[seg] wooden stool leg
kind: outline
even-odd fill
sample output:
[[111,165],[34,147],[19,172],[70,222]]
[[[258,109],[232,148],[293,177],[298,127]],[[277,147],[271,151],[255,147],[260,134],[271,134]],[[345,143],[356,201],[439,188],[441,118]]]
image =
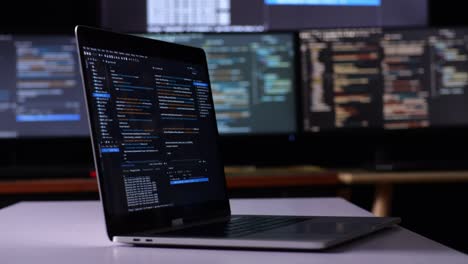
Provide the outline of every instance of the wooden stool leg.
[[377,216],[382,217],[390,216],[392,203],[393,188],[392,184],[386,184],[388,183],[384,184],[378,184],[376,185],[375,196],[372,210],[373,214]]

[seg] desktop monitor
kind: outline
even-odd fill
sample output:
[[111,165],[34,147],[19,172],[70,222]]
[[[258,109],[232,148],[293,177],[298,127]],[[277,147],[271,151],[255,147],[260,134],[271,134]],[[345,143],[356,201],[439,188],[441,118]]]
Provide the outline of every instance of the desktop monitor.
[[[146,35],[151,37],[203,47],[208,54],[219,128],[220,134],[239,135],[268,134],[288,134],[296,132],[295,75],[295,47],[294,34],[220,34]],[[0,40],[0,98],[0,138],[64,138],[89,137],[87,117],[85,112],[74,37],[59,35],[1,35]]]
[[[27,174],[32,176],[31,170],[39,172],[34,166],[82,166],[89,166],[90,158],[89,130],[85,111],[74,37],[65,35],[14,35],[0,35],[0,102],[0,139],[5,146],[5,155],[0,162],[0,167],[19,166],[33,166]],[[153,36],[186,44],[203,46],[207,51],[210,62],[210,76],[214,92],[219,129],[222,135],[225,152],[224,162],[235,164],[241,161],[252,163],[256,159],[269,160],[262,146],[274,142],[277,149],[289,144],[288,138],[297,130],[296,105],[295,43],[294,33],[282,34],[249,34],[193,34]],[[57,170],[57,178],[67,174],[62,170]],[[68,174],[76,173],[71,170]]]
[[203,48],[207,54],[208,64],[214,99],[218,129],[221,134],[230,135],[287,134],[296,133],[296,98],[295,47],[294,34],[290,33],[221,33],[215,34],[187,33],[185,34],[145,34],[146,37]]
[[2,70],[0,74],[0,121],[0,138],[62,137],[84,137],[88,135],[87,121],[83,98],[74,38],[70,36],[58,35],[0,35],[0,66]]
[[358,28],[350,29],[309,30],[300,32],[301,67],[302,71],[303,127],[306,132],[336,131],[354,129],[402,130],[428,128],[457,127],[468,127],[468,29],[459,28],[447,29],[400,29]]
[[423,26],[428,24],[428,0],[422,0],[136,0],[132,1],[120,0],[103,0],[101,9],[102,26],[117,30],[131,32],[193,32],[260,31],[283,30],[294,30],[310,28],[374,26],[384,27],[393,26]]

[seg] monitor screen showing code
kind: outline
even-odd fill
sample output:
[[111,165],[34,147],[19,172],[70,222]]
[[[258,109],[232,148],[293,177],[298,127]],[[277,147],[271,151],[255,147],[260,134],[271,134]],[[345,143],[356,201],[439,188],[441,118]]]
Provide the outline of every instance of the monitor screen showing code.
[[281,134],[294,133],[296,129],[296,109],[295,98],[296,94],[295,61],[295,47],[292,33],[275,34],[267,33],[209,34],[194,34],[146,34],[142,36],[176,43],[203,48],[207,55],[209,72],[212,85],[218,128],[221,134]]
[[300,33],[301,45],[303,94],[304,102],[303,109],[304,117],[303,124],[306,131],[316,132],[325,130],[366,128],[403,129],[456,126],[468,126],[468,120],[468,75],[468,30],[463,28],[445,29],[392,29],[368,28],[366,29],[339,29],[304,31]]
[[88,136],[87,120],[84,108],[83,94],[79,71],[76,48],[74,38],[66,36],[15,36],[5,35],[0,37],[0,102],[0,138],[33,137]]

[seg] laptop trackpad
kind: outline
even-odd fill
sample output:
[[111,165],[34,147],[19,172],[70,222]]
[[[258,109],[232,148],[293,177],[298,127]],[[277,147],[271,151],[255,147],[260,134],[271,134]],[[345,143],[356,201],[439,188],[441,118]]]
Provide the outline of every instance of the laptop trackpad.
[[335,239],[348,236],[351,234],[362,233],[367,233],[376,229],[388,221],[388,219],[372,218],[338,217],[317,217],[306,221],[258,233],[247,236],[244,238],[271,239],[283,239],[287,240],[289,239],[320,240],[326,240]]

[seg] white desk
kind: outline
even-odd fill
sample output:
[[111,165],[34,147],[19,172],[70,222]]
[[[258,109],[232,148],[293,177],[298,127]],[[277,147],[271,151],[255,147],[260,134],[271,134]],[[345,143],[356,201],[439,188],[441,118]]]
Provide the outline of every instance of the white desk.
[[[96,202],[28,202],[14,205],[0,211],[0,263],[11,264],[21,263],[42,264],[111,264],[126,263],[131,264],[156,263],[206,264],[217,263],[241,264],[255,263],[282,264],[291,263],[336,264],[340,263],[417,264],[445,264],[468,263],[468,256],[437,243],[400,227],[324,252],[282,252],[258,251],[177,249],[163,248],[147,248],[113,244],[106,237],[100,204]],[[263,200],[231,200],[233,213],[242,214],[280,214],[354,216],[369,216],[369,213],[341,199],[267,199]]]

